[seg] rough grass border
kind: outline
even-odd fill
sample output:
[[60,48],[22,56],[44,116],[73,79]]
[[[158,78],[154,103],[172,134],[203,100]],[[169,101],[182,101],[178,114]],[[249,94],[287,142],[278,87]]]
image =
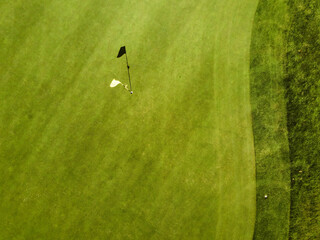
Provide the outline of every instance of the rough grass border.
[[[253,29],[250,55],[251,59],[250,70],[250,79],[253,128],[256,159],[256,175],[257,187],[256,204],[257,210],[254,239],[288,239],[289,233],[290,189],[290,163],[287,132],[286,113],[285,90],[284,81],[286,60],[286,37],[287,5],[286,0],[260,1],[256,12]],[[268,195],[267,200],[264,195]]]
[[287,75],[285,79],[287,103],[289,140],[291,167],[291,200],[290,223],[290,234],[289,239],[296,240],[307,240],[320,239],[320,179],[319,175],[320,169],[320,95],[320,82],[319,78],[320,74],[320,2],[317,0],[289,0],[288,6],[290,21],[289,30],[287,36],[288,47],[287,52]]

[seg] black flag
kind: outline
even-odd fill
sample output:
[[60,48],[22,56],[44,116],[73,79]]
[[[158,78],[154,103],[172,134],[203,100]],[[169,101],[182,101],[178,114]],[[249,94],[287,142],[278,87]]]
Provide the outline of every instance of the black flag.
[[119,51],[117,58],[121,57],[122,55],[126,54],[126,50],[125,46],[122,46]]

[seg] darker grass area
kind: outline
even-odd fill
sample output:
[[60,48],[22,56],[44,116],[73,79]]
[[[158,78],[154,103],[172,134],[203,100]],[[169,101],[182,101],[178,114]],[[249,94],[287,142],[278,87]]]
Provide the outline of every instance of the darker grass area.
[[289,2],[290,26],[287,37],[288,44],[287,61],[287,75],[285,79],[286,88],[288,121],[289,141],[291,166],[291,202],[290,225],[290,239],[320,239],[320,76],[320,2],[317,0],[293,0]]
[[[252,109],[252,113],[254,140],[256,163],[256,182],[257,186],[256,197],[256,221],[255,226],[254,239],[268,239],[273,240],[288,239],[289,225],[290,199],[290,162],[287,136],[286,117],[285,88],[283,82],[285,70],[285,39],[286,17],[286,1],[273,0],[271,1],[260,1],[256,12],[252,34],[251,51],[250,55],[251,59],[250,68],[250,94]],[[268,199],[264,198],[267,193]]]

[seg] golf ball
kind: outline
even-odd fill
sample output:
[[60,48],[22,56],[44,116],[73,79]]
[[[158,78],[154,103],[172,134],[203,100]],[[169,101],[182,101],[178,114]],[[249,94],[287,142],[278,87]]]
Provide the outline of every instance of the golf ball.
[[268,195],[267,195],[264,196],[266,200],[268,197]]

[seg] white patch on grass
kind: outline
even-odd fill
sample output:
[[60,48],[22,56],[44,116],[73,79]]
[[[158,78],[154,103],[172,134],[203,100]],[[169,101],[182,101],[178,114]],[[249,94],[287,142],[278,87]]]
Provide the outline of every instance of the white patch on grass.
[[121,82],[115,79],[113,79],[110,85],[111,88],[115,87],[120,84],[123,84]]

